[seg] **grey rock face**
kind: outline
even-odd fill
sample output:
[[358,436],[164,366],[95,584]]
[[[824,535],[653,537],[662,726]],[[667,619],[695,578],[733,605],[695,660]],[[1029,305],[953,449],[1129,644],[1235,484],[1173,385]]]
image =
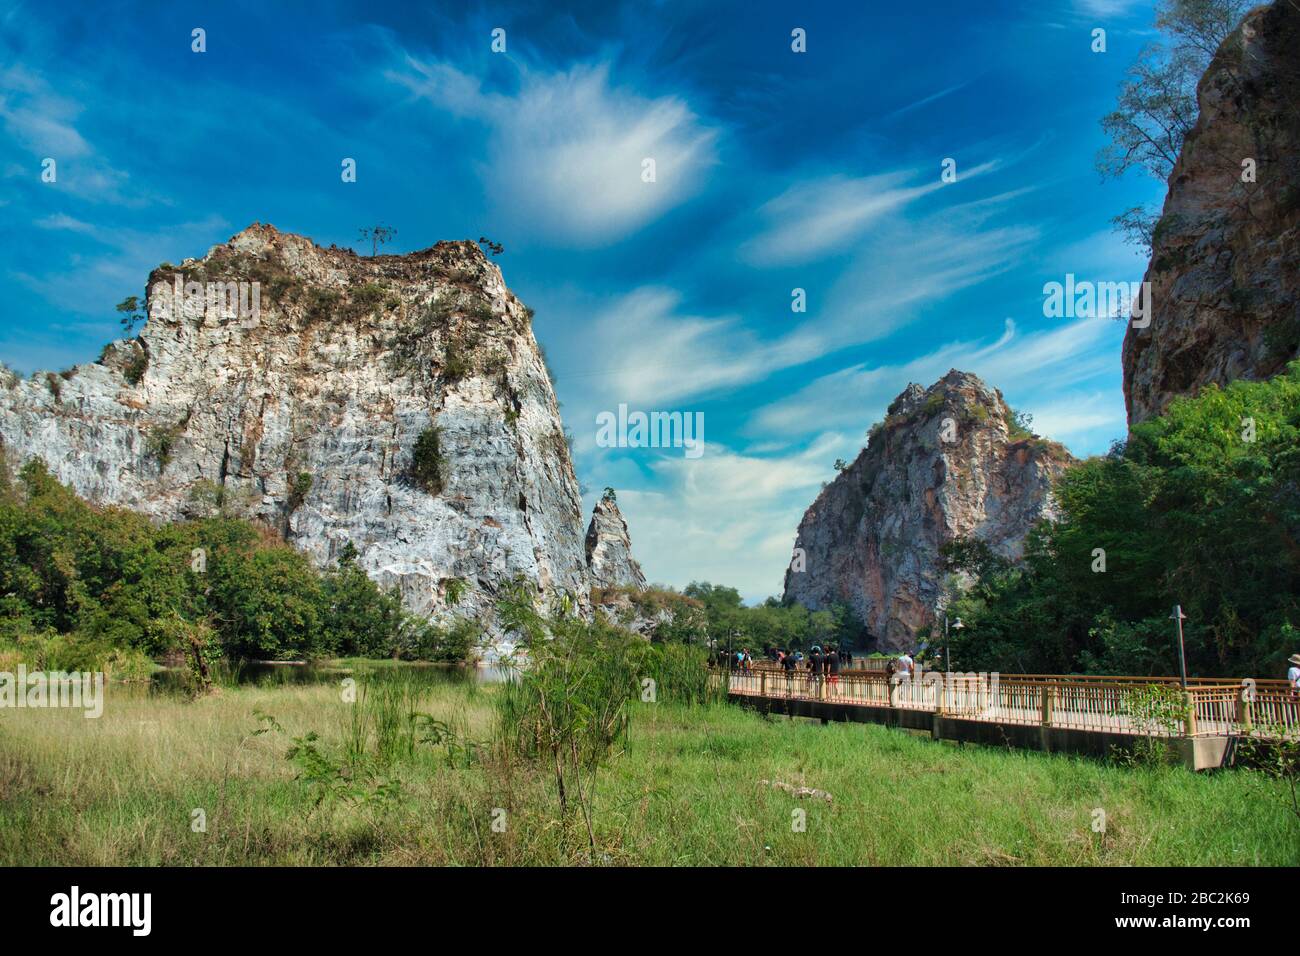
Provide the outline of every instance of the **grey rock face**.
[[[530,326],[530,313],[507,288],[500,271],[472,242],[444,242],[411,255],[365,257],[256,224],[200,258],[150,275],[147,324],[138,340],[114,342],[99,363],[79,366],[62,378],[10,379],[0,391],[0,434],[12,460],[42,456],[59,478],[91,501],[126,506],[164,520],[211,511],[218,496],[227,510],[264,522],[323,565],[349,541],[359,550],[361,564],[380,584],[398,587],[408,608],[434,617],[447,616],[447,580],[461,578],[469,585],[455,612],[490,617],[495,593],[502,583],[521,575],[551,597],[566,591],[586,611],[589,591],[579,491],[551,384]],[[258,315],[232,315],[213,299],[196,301],[176,290],[175,273],[185,282],[258,282]],[[417,439],[433,429],[421,467],[412,468]]]
[[646,580],[641,568],[632,556],[630,539],[626,522],[614,499],[603,498],[596,504],[585,538],[586,561],[593,586],[603,588],[629,587],[638,589],[646,587]]
[[[1300,106],[1300,7],[1282,1],[1252,11],[1220,49],[1198,86],[1199,117],[1173,169],[1148,271],[1153,312],[1148,328],[1129,327],[1123,346],[1124,389],[1130,425],[1162,412],[1175,397],[1194,394],[1206,384],[1271,377],[1300,353]],[[1255,182],[1242,182],[1244,160],[1254,160]]]
[[973,375],[954,370],[928,389],[912,383],[892,404],[885,422],[873,428],[868,447],[823,490],[799,523],[794,561],[785,576],[785,597],[816,611],[845,603],[864,621],[881,649],[912,649],[919,630],[931,624],[947,596],[940,547],[957,538],[981,539],[997,553],[1014,560],[1022,555],[1025,536],[1036,521],[1054,513],[1051,484],[1072,458],[1062,446],[1033,437],[1011,438],[1007,424],[1011,414],[1000,394]]

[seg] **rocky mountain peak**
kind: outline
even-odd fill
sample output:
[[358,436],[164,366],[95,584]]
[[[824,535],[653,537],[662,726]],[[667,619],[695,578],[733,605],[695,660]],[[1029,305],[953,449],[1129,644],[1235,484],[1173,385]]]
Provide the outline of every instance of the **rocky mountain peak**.
[[[0,392],[0,435],[12,461],[42,456],[59,478],[91,501],[131,507],[163,520],[221,510],[262,522],[325,565],[349,542],[360,551],[360,564],[382,584],[394,586],[416,612],[490,614],[499,585],[520,575],[548,593],[568,592],[583,606],[589,591],[579,491],[551,383],[531,328],[531,312],[507,289],[500,270],[473,242],[445,242],[405,255],[364,256],[255,223],[200,258],[160,266],[149,275],[145,305],[148,319],[138,337],[109,344],[100,360],[54,375],[11,381]],[[464,590],[460,605],[451,609],[447,594]]]
[[946,596],[941,547],[956,538],[974,538],[986,542],[995,552],[1016,560],[1022,554],[1025,536],[1036,521],[1052,513],[1051,482],[1073,458],[1061,445],[1039,438],[1020,427],[1000,394],[972,374],[954,369],[928,388],[912,383],[890,404],[886,419],[871,428],[868,446],[827,485],[804,516],[797,533],[794,559],[785,577],[785,597],[816,611],[847,604],[864,623],[881,648],[913,648],[918,632],[932,623]]

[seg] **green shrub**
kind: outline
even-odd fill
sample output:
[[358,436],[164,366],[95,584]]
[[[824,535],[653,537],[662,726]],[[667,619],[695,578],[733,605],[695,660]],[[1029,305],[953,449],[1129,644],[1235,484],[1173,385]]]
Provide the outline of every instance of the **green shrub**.
[[503,623],[523,639],[528,649],[528,665],[498,693],[499,731],[502,747],[537,763],[553,778],[563,820],[573,802],[587,810],[590,796],[582,791],[582,781],[607,759],[616,744],[627,739],[630,705],[644,670],[639,661],[648,646],[626,632],[600,623],[588,624],[568,615],[545,618],[534,609],[531,591],[518,584],[499,606]]
[[127,383],[132,386],[138,385],[147,371],[149,364],[149,355],[143,348],[139,348],[134,354],[123,370],[124,377]]
[[145,438],[145,450],[148,457],[154,459],[159,466],[160,471],[164,471],[170,463],[175,449],[175,445],[182,431],[182,427],[178,424],[169,426],[156,426],[147,431]]
[[570,807],[576,806],[590,829],[591,809],[590,779],[616,748],[626,746],[635,706],[654,706],[663,701],[698,703],[719,699],[710,686],[704,649],[679,645],[655,647],[628,632],[599,620],[587,623],[573,613],[566,601],[554,615],[539,614],[531,587],[518,581],[506,588],[497,608],[502,624],[523,643],[529,661],[497,696],[499,746],[537,764],[553,781],[563,821]]
[[410,473],[413,483],[427,494],[435,495],[441,492],[444,486],[445,462],[440,451],[440,436],[436,427],[428,427],[419,434],[412,450]]
[[472,357],[462,348],[458,347],[456,343],[449,342],[445,347],[443,356],[442,371],[443,377],[449,382],[456,382],[472,374],[475,370]]
[[435,296],[425,308],[402,324],[385,345],[389,351],[388,362],[394,374],[414,377],[432,361],[431,344],[447,334],[458,307],[456,298],[452,295],[440,294]]
[[1006,423],[1009,440],[1016,441],[1031,439],[1035,436],[1031,428],[1033,419],[1032,415],[1009,408]]
[[347,317],[351,319],[356,319],[373,312],[384,302],[388,294],[386,289],[383,285],[373,282],[368,282],[356,287],[350,291],[345,310]]
[[313,477],[310,473],[300,472],[295,476],[290,484],[288,502],[288,511],[291,513],[297,510],[305,501],[313,485]]
[[341,296],[337,291],[313,287],[309,293],[305,312],[307,320],[314,323],[323,321],[329,318],[338,306]]
[[447,604],[453,606],[458,604],[469,586],[463,578],[449,578],[445,580],[445,593]]
[[391,657],[411,623],[396,594],[383,591],[356,565],[356,550],[346,546],[338,567],[321,573],[306,556],[247,522],[221,517],[159,525],[138,514],[116,508],[93,509],[53,478],[38,458],[23,466],[15,493],[0,497],[0,649],[34,667],[87,669],[85,664],[100,664],[136,675],[143,659],[179,652],[192,661],[198,646],[201,658],[310,658],[342,653]]
[[466,663],[474,658],[476,649],[483,635],[482,628],[474,621],[467,618],[457,618],[453,623],[445,627],[437,629],[435,641],[428,649],[425,659],[445,663]]

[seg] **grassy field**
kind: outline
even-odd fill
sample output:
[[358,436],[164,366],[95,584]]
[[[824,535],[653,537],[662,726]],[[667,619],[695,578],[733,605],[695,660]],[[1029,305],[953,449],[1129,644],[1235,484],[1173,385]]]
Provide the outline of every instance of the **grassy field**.
[[[104,716],[96,721],[62,710],[0,710],[0,865],[461,864],[1015,865],[1298,864],[1300,829],[1280,784],[1246,769],[1196,775],[1179,768],[1125,768],[1090,759],[946,744],[881,727],[768,719],[727,704],[696,707],[637,703],[627,746],[595,777],[591,806],[594,852],[581,814],[561,822],[550,774],[485,746],[475,753],[465,742],[492,739],[493,686],[435,681],[421,685],[416,708],[437,721],[439,739],[350,765],[346,753],[375,750],[379,725],[361,726],[335,684],[229,688],[198,701],[111,686]],[[817,788],[833,798],[795,797],[770,782]],[[1106,814],[1103,834],[1091,826],[1098,807]],[[796,810],[806,811],[806,829],[796,830]]]

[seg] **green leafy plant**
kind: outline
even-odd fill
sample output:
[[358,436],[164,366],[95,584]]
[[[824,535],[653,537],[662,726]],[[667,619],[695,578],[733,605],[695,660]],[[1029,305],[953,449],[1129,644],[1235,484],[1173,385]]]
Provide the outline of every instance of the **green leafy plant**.
[[338,306],[342,298],[339,292],[333,290],[314,287],[309,291],[305,314],[308,321],[314,323],[323,321],[330,317]]
[[149,366],[149,354],[144,348],[138,348],[126,364],[123,371],[124,377],[127,384],[134,386],[141,382]]
[[1119,762],[1146,766],[1164,765],[1171,762],[1172,754],[1168,744],[1169,739],[1182,734],[1187,711],[1184,693],[1180,688],[1164,684],[1150,684],[1130,690],[1126,697],[1126,713],[1138,733],[1130,752],[1114,755]]
[[1033,415],[1013,409],[1008,409],[1009,414],[1006,422],[1008,431],[1008,437],[1013,441],[1019,441],[1035,437],[1032,429]]
[[445,580],[445,591],[447,603],[453,606],[458,604],[468,588],[467,582],[461,578],[449,578]]
[[444,475],[446,464],[441,451],[439,430],[432,426],[423,430],[417,438],[412,450],[410,473],[413,483],[427,494],[438,495],[444,488]]
[[290,484],[288,502],[288,511],[291,513],[297,510],[305,501],[313,486],[313,477],[310,473],[300,472],[295,476]]
[[1296,819],[1300,821],[1300,739],[1293,730],[1281,723],[1258,728],[1259,736],[1245,738],[1241,741],[1236,759],[1238,763],[1254,767],[1268,777],[1283,782],[1286,786],[1285,792],[1289,808]]
[[179,424],[165,426],[156,426],[147,431],[145,438],[145,449],[147,456],[156,461],[161,471],[165,471],[172,459],[176,444],[183,430]]

